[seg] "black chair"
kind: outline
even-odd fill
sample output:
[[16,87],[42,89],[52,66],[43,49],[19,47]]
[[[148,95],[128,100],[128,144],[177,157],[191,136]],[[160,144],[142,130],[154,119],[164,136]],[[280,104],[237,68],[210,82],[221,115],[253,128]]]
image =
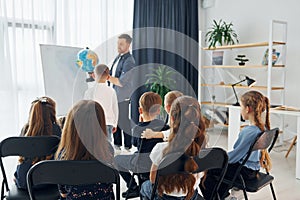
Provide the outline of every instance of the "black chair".
[[246,163],[250,156],[252,151],[259,150],[268,149],[269,153],[272,149],[277,139],[279,133],[279,129],[278,128],[274,128],[274,129],[263,132],[257,137],[255,141],[251,146],[248,151],[245,158],[242,161],[236,170],[235,174],[231,180],[224,178],[223,182],[227,184],[228,184],[228,188],[236,187],[237,188],[243,190],[244,196],[246,200],[248,199],[247,194],[247,192],[256,192],[258,191],[267,185],[270,185],[270,187],[272,194],[274,200],[276,200],[276,197],[272,182],[274,179],[274,177],[270,175],[268,171],[266,169],[266,173],[260,172],[259,173],[256,179],[246,180],[245,181],[240,173],[242,166]]
[[112,183],[116,184],[116,199],[120,200],[120,180],[118,171],[112,167],[102,163],[97,160],[85,161],[63,160],[48,160],[46,161],[42,161],[32,166],[27,175],[27,182],[29,194],[32,200],[37,199],[35,192],[32,188],[35,186],[43,184],[49,184],[72,185],[81,185],[97,183],[99,182],[104,183]]
[[[15,200],[20,199],[25,200],[30,199],[27,190],[22,189],[18,189],[15,184],[10,187],[8,185],[7,177],[4,166],[4,157],[13,156],[21,156],[30,159],[37,157],[41,157],[53,154],[56,150],[60,140],[59,136],[36,136],[32,137],[10,137],[3,140],[0,144],[0,160],[1,170],[3,178],[1,189],[1,199],[11,199]],[[46,189],[40,189],[36,191],[40,195],[41,193],[45,197],[50,197],[48,198],[40,198],[45,200],[48,199],[52,199],[59,196],[57,186],[50,187],[50,186]]]
[[[131,185],[134,178],[136,176],[138,180],[138,184],[139,190],[141,189],[141,185],[147,180],[149,180],[150,172],[140,173],[134,172],[131,177],[131,179],[129,185]],[[128,193],[127,196],[126,195],[125,200],[130,199],[128,196]],[[134,198],[136,198],[135,196]],[[141,197],[140,198],[141,200]]]
[[[211,199],[216,199],[214,198],[220,199],[217,192],[224,177],[226,170],[227,170],[228,160],[227,152],[220,148],[214,147],[216,148],[209,148],[201,150],[199,156],[194,156],[194,160],[198,163],[198,169],[192,173],[197,173],[211,169],[222,169],[221,173],[219,177],[217,177],[218,183],[211,192]],[[151,200],[154,199],[158,184],[159,177],[161,176],[175,174],[185,174],[184,168],[184,164],[187,158],[186,156],[182,155],[182,153],[173,153],[166,156],[161,162],[158,168],[151,196]],[[199,195],[198,199],[205,199]]]

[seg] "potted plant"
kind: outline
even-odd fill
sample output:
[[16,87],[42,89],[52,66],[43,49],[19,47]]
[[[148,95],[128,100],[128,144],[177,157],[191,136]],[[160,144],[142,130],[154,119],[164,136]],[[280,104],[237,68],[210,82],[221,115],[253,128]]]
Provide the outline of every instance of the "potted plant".
[[[149,89],[151,91],[156,93],[160,95],[162,99],[164,106],[164,96],[171,90],[172,86],[174,86],[176,82],[175,81],[173,75],[176,72],[170,68],[166,66],[162,65],[160,67],[159,65],[156,69],[155,68],[151,74],[147,74],[146,77],[148,78],[145,84]],[[164,110],[165,109],[161,109],[161,116],[164,118],[166,114]]]
[[[238,37],[236,33],[233,29],[233,25],[232,22],[228,23],[227,23],[221,19],[220,19],[218,23],[216,20],[213,20],[213,24],[209,29],[205,36],[205,41],[208,42],[208,47],[209,49],[213,49],[217,46],[228,45],[232,45],[239,42]],[[213,52],[213,54],[217,54],[217,57],[215,58],[215,62],[213,59],[213,64],[222,65],[223,57],[223,53],[217,52]]]

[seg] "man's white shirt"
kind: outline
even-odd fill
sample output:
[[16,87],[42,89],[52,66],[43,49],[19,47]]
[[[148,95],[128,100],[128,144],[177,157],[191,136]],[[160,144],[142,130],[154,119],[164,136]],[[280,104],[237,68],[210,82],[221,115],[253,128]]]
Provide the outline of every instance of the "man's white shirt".
[[[120,60],[122,56],[123,55],[119,55],[118,59],[117,60],[112,67],[112,75],[110,76],[115,77],[117,67]],[[113,85],[111,82],[110,87],[113,87],[114,84]]]

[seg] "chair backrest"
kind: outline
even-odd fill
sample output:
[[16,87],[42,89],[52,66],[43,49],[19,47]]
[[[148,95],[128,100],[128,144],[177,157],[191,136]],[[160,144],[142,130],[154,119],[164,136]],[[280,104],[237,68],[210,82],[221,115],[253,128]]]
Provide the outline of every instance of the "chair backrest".
[[273,129],[264,131],[258,136],[250,147],[248,151],[246,156],[243,161],[242,164],[243,165],[246,163],[250,156],[252,151],[260,150],[264,149],[268,149],[268,151],[269,153],[272,149],[278,137],[279,131],[278,127]]
[[238,176],[241,180],[242,176],[239,176],[240,174],[240,172],[242,168],[248,160],[252,152],[253,151],[265,149],[269,149],[268,150],[269,153],[272,149],[278,137],[279,131],[279,129],[277,128],[273,128],[275,129],[267,130],[258,135],[257,137],[248,150],[247,154],[246,155],[239,166],[237,168],[235,173],[233,177],[228,185],[228,188],[231,188]]
[[96,160],[89,161],[59,160],[48,160],[46,161],[42,161],[32,166],[27,175],[27,183],[29,194],[31,199],[35,199],[32,188],[37,185],[44,184],[49,184],[72,185],[80,185],[98,183],[98,182],[105,183],[112,183],[116,184],[116,198],[120,200],[120,182],[119,175],[118,171],[111,166],[102,163]]
[[268,149],[268,151],[269,153],[272,149],[277,139],[279,132],[279,128],[273,128],[275,129],[267,130],[260,135],[260,136],[256,141],[253,146],[252,151],[264,149]]
[[[226,170],[227,170],[228,160],[227,152],[220,148],[214,147],[216,148],[209,148],[201,150],[198,156],[194,156],[194,160],[195,160],[198,166],[197,170],[191,173],[198,173],[206,170],[213,169],[222,169],[221,175],[219,177],[218,184],[216,184],[212,192],[212,199],[217,195],[217,191],[224,177]],[[184,164],[188,157],[184,155],[180,152],[181,153],[173,153],[166,156],[161,162],[158,167],[155,181],[152,192],[151,199],[154,199],[155,192],[157,188],[159,177],[162,176],[174,174],[190,174],[184,170]]]
[[48,155],[55,152],[60,140],[61,139],[57,136],[51,135],[53,136],[40,136],[18,137],[10,137],[3,140],[0,144],[0,153],[1,157],[12,156],[20,156],[28,158],[32,158],[37,157]]
[[2,158],[9,156],[20,156],[28,158],[32,158],[45,156],[53,154],[55,152],[60,141],[60,137],[52,135],[54,136],[40,136],[18,137],[10,137],[3,140],[0,144],[0,162],[2,174],[3,175],[2,190],[1,194],[3,194],[4,186],[5,184],[7,192],[9,189],[6,175]]

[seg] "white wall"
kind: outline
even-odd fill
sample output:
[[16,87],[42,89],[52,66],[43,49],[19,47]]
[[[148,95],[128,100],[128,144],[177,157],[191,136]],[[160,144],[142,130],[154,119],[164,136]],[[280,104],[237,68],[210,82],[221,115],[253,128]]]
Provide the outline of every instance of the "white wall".
[[269,32],[269,22],[273,19],[287,21],[288,23],[287,43],[286,78],[285,104],[291,106],[300,107],[300,92],[299,88],[300,84],[300,66],[298,61],[300,58],[300,41],[299,37],[300,29],[300,14],[299,10],[300,4],[300,0],[291,0],[287,1],[277,0],[219,0],[207,0],[214,4],[211,8],[205,8],[201,7],[200,12],[200,29],[204,34],[207,30],[207,29],[211,24],[213,19],[217,20],[222,19],[228,22],[232,22],[239,37],[240,43],[246,43],[267,41]]

